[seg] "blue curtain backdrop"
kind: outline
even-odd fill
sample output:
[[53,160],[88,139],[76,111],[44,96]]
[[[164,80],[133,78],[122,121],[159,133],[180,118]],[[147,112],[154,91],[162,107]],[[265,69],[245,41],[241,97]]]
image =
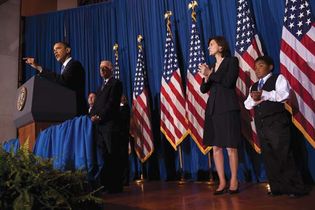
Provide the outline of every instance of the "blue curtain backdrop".
[[[116,41],[119,45],[119,64],[125,93],[131,102],[133,82],[136,67],[137,35],[141,34],[144,38],[143,44],[145,49],[146,65],[148,74],[149,86],[151,93],[153,126],[155,145],[155,152],[145,165],[146,171],[150,178],[171,179],[175,177],[178,169],[178,153],[174,151],[159,131],[159,110],[161,73],[163,68],[164,46],[166,31],[164,13],[169,10],[173,11],[172,22],[172,28],[179,60],[179,64],[185,87],[191,19],[191,13],[188,9],[189,0],[113,0],[108,2],[79,8],[25,18],[24,45],[24,56],[35,56],[40,64],[59,73],[60,65],[55,60],[52,51],[52,44],[58,40],[67,40],[72,47],[72,56],[76,59],[81,61],[86,71],[86,93],[93,91],[100,85],[99,68],[99,62],[103,59],[114,60],[112,47]],[[198,0],[197,21],[204,49],[207,49],[208,38],[217,35],[224,35],[228,41],[232,52],[234,52],[236,17],[236,0]],[[279,59],[280,43],[284,10],[285,0],[250,0],[253,13],[255,17],[257,31],[262,43],[264,52],[275,59],[275,71],[279,72]],[[239,175],[242,180],[265,181],[265,176],[259,155],[255,153],[244,139],[240,152],[240,162]],[[186,176],[195,179],[203,172],[208,172],[208,158],[201,153],[194,142],[188,137],[182,144],[183,151],[184,169]],[[306,152],[304,158],[307,162],[312,175],[315,180],[315,150],[310,145],[300,134],[296,132],[298,138]],[[131,159],[132,173],[138,172],[141,168],[138,162]],[[25,80],[29,78],[36,72],[25,66]],[[315,0],[311,0],[312,14],[315,14]],[[212,62],[211,58],[207,55],[207,62]]]

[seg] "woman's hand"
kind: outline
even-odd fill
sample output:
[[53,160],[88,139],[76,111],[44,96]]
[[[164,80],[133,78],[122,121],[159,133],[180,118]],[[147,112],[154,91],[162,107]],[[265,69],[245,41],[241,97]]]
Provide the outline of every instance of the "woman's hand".
[[210,69],[208,65],[205,63],[201,64],[198,66],[198,69],[200,73],[201,74],[206,78],[207,78],[212,74],[213,70],[214,69]]

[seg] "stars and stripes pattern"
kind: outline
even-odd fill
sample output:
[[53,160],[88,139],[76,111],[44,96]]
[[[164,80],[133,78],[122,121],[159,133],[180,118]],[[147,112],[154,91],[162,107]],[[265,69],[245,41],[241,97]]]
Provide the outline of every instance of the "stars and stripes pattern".
[[160,101],[161,109],[161,113],[160,130],[176,151],[178,145],[184,140],[188,133],[188,123],[186,117],[186,112],[185,108],[186,104],[185,98],[183,92],[182,81],[179,67],[178,66],[177,54],[176,54],[172,37],[171,32],[167,31],[165,47],[164,63],[164,67],[161,82],[161,103]]
[[154,147],[153,144],[153,138],[151,126],[151,118],[149,102],[148,93],[145,70],[143,51],[142,46],[139,46],[138,50],[136,70],[135,74],[133,91],[133,95],[131,125],[130,132],[134,139],[134,145],[136,153],[141,162],[145,162],[150,156],[153,152]]
[[114,70],[113,74],[114,78],[119,80],[120,78],[120,71],[119,64],[118,55],[118,51],[116,52],[115,50],[115,57]]
[[[120,73],[119,60],[119,56],[118,49],[114,49],[114,54],[115,60],[113,74],[114,78],[120,80]],[[129,139],[128,142],[128,154],[131,154],[131,145]]]
[[242,109],[241,108],[242,124],[242,133],[246,138],[252,145],[257,152],[260,152],[260,147],[258,138],[254,122],[254,114],[252,109],[249,113],[244,107],[243,103],[249,93],[248,92],[250,86],[258,80],[255,74],[254,67],[254,62],[257,57],[263,55],[262,51],[260,41],[258,36],[255,30],[255,24],[250,9],[249,5],[247,0],[238,0],[237,3],[236,38],[235,51],[235,55],[239,60],[239,78],[237,79],[236,88],[239,98]]
[[293,117],[293,122],[304,135],[307,140],[315,147],[315,26],[314,20],[312,20],[311,8],[308,0],[287,0],[285,8],[284,23],[282,31],[282,36],[280,54],[280,68],[281,72],[289,82],[292,89],[291,99],[289,103]]
[[187,75],[186,102],[186,109],[188,121],[189,131],[191,136],[196,143],[203,154],[206,154],[210,149],[210,147],[206,147],[203,143],[203,138],[205,115],[205,109],[209,95],[200,93],[200,86],[202,82],[202,77],[198,70],[198,65],[204,63],[205,59],[204,54],[202,50],[200,38],[198,31],[197,32],[196,22],[192,19],[191,35],[190,39],[189,56],[189,62],[188,66]]

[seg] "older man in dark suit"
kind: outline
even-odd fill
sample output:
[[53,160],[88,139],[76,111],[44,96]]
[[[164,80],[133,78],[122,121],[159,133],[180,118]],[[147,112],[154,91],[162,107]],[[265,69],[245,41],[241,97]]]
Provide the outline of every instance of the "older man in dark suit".
[[69,44],[65,42],[56,42],[54,45],[53,50],[56,60],[62,64],[60,74],[50,71],[45,70],[42,66],[35,62],[35,59],[31,57],[24,58],[25,62],[30,65],[38,71],[40,76],[44,77],[50,80],[66,87],[76,92],[76,97],[77,111],[76,109],[77,116],[83,115],[87,113],[86,107],[87,107],[85,96],[85,72],[80,62],[72,59],[71,54],[71,48]]
[[103,80],[101,87],[97,90],[95,102],[90,114],[93,125],[94,123],[95,138],[97,145],[103,151],[104,165],[100,179],[102,185],[111,193],[121,192],[123,189],[123,172],[120,154],[120,137],[119,119],[120,113],[120,100],[122,93],[122,83],[113,77],[113,66],[111,62],[106,60],[100,62],[100,75]]

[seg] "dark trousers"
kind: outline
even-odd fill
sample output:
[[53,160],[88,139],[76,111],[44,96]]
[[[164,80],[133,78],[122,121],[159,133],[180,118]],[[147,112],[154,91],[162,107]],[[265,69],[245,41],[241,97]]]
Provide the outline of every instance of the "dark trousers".
[[277,194],[306,194],[306,189],[304,185],[300,174],[297,169],[293,155],[291,145],[291,129],[292,123],[289,114],[286,112],[282,112],[256,121],[256,127],[258,136],[260,140],[262,156],[264,161],[266,171],[268,179],[271,189],[272,193]]
[[120,142],[121,140],[119,131],[116,131],[112,129],[107,129],[109,128],[98,124],[95,128],[95,136],[97,145],[101,150],[104,163],[100,175],[100,184],[104,186],[105,190],[111,193],[123,192],[123,181],[124,175],[123,164],[123,160],[120,153]]
[[125,186],[128,186],[129,184],[129,172],[130,174],[129,165],[129,129],[128,132],[122,132],[121,135],[120,155],[121,160],[122,162],[123,178],[123,182]]
[[101,183],[104,187],[110,193],[115,193],[122,192],[123,190],[123,175],[122,159],[116,154],[105,154],[104,157],[104,164],[103,168],[101,172],[101,180],[100,178]]

